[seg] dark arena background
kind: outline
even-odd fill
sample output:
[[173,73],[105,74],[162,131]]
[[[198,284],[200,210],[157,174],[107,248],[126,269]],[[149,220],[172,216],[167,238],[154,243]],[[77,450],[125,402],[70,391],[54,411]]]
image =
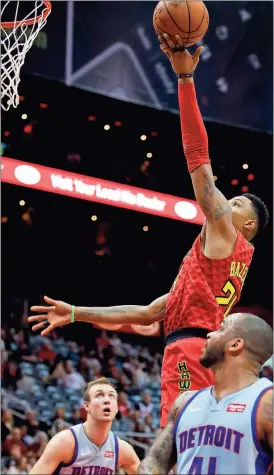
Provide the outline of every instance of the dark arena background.
[[[42,303],[44,294],[76,305],[103,306],[126,304],[147,304],[170,289],[182,260],[200,231],[202,220],[194,202],[194,195],[183,152],[178,111],[176,78],[166,57],[161,53],[152,25],[152,16],[156,2],[52,2],[52,13],[27,56],[19,84],[20,102],[18,107],[2,113],[2,327],[2,473],[26,474],[30,470],[52,435],[84,418],[82,391],[87,382],[101,375],[108,376],[117,386],[119,394],[119,413],[113,429],[133,445],[141,458],[146,453],[159,429],[160,373],[163,345],[162,327],[157,324],[150,329],[123,327],[114,332],[79,323],[59,329],[46,338],[32,332],[27,320],[31,305]],[[261,197],[270,210],[270,224],[254,241],[255,254],[237,310],[253,313],[272,323],[272,223],[273,159],[272,154],[273,6],[271,2],[217,2],[207,2],[210,18],[209,30],[203,41],[204,49],[195,76],[198,100],[209,137],[210,154],[217,185],[228,199],[247,191]],[[122,204],[117,197],[117,189],[128,191],[129,198]],[[261,371],[272,380],[272,360]],[[145,196],[140,206],[135,203],[138,192]],[[96,186],[96,197],[87,186]],[[165,213],[160,206],[166,201]]]

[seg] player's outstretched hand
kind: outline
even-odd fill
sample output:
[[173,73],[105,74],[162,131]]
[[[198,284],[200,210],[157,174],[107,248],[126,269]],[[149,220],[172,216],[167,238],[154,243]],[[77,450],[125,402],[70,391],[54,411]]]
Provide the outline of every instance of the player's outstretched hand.
[[193,73],[197,66],[199,61],[199,57],[203,49],[203,46],[198,47],[192,56],[184,47],[183,42],[179,35],[175,35],[175,40],[172,40],[168,34],[163,34],[163,36],[159,36],[160,46],[161,50],[167,55],[176,74],[186,74]]
[[[28,322],[32,323],[35,322],[39,322],[32,326],[32,331],[42,330],[40,335],[44,336],[51,332],[54,328],[66,325],[70,323],[71,312],[72,306],[62,301],[57,301],[50,298],[44,295],[44,301],[50,306],[32,306],[30,311],[41,313],[44,315],[39,314],[34,316],[28,317]],[[48,326],[45,328],[46,324]]]

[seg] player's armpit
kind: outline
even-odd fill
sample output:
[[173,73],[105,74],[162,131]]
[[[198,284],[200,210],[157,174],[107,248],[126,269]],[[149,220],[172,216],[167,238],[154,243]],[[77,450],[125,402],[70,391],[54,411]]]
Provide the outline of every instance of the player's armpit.
[[127,475],[134,475],[138,473],[138,468],[140,464],[140,461],[136,453],[130,444],[118,438],[119,442],[119,454],[118,467],[120,467],[125,471]]
[[29,475],[49,475],[53,474],[61,462],[68,463],[72,460],[74,452],[75,446],[75,441],[73,436],[70,430],[64,430],[52,438],[46,447],[43,453],[39,459],[33,467],[29,473]]
[[267,443],[273,451],[273,390],[271,389],[265,393],[260,402],[257,415],[257,423],[258,433],[261,441]]

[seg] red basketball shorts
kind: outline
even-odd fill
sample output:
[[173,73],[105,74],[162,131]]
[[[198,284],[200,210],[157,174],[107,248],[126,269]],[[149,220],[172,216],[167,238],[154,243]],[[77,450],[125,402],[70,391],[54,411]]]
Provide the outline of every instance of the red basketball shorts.
[[167,423],[169,410],[177,397],[183,392],[193,390],[200,390],[214,384],[213,374],[210,369],[204,368],[200,363],[201,351],[204,347],[205,343],[205,338],[190,337],[177,340],[169,344],[165,348],[162,366],[161,383],[161,406],[160,425],[162,429]]

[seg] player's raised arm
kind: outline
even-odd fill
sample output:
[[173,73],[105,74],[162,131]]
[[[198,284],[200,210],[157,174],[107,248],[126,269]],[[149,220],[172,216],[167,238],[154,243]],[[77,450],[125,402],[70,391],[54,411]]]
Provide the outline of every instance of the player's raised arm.
[[125,441],[118,438],[119,442],[119,454],[118,467],[122,468],[126,473],[128,475],[134,475],[138,473],[138,468],[140,464],[140,461],[136,453],[131,445]]
[[88,323],[103,324],[132,324],[149,326],[153,323],[160,321],[164,319],[167,296],[166,294],[146,306],[128,305],[108,307],[76,307],[72,312],[73,306],[64,302],[55,300],[45,296],[44,299],[49,306],[32,306],[31,310],[42,314],[29,317],[28,320],[30,323],[37,322],[32,328],[33,331],[40,330],[43,336],[51,332],[54,328],[66,325],[74,321],[79,321]]
[[64,430],[56,435],[50,440],[41,456],[29,473],[29,475],[43,475],[47,474],[50,475],[54,473],[61,462],[67,464],[72,460],[74,453],[75,445],[75,441],[73,436],[70,430]]
[[169,58],[175,73],[180,76],[178,88],[181,124],[183,144],[189,172],[190,172],[196,199],[204,214],[210,227],[227,241],[236,243],[236,232],[232,223],[232,212],[230,204],[221,192],[216,188],[210,163],[208,147],[208,139],[207,134],[199,108],[197,101],[193,78],[193,73],[196,68],[199,61],[199,55],[204,47],[198,47],[192,57],[182,45],[182,41],[179,36],[176,36],[176,45],[167,34],[159,38],[162,50]]

